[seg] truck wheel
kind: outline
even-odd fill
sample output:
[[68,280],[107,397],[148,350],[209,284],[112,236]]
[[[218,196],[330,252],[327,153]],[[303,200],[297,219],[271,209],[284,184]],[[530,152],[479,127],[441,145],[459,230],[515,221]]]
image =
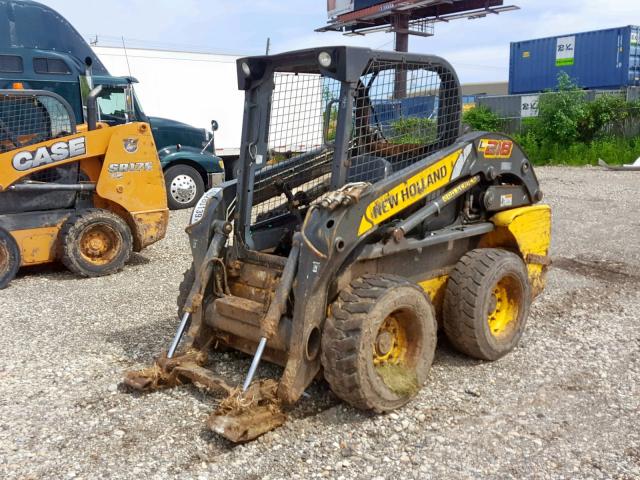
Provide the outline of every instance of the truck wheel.
[[0,289],[4,289],[13,279],[17,273],[21,264],[21,256],[19,247],[13,237],[4,229],[0,228]]
[[173,210],[189,208],[194,206],[204,193],[204,182],[199,172],[193,167],[186,165],[176,165],[166,170],[164,175],[168,199],[169,208]]
[[507,354],[518,344],[524,330],[529,311],[531,294],[526,265],[520,257],[513,253],[502,249],[478,249],[468,253],[457,263],[448,280],[443,307],[443,318],[444,330],[448,338],[457,350],[475,358],[486,360],[495,360]]
[[127,224],[118,216],[108,211],[97,209],[87,209],[74,214],[64,223],[59,236],[57,254],[62,263],[72,272],[82,276],[91,277],[110,275],[122,269],[129,258],[132,251],[132,234]]
[[390,275],[366,275],[351,283],[331,306],[322,337],[322,362],[325,377],[335,394],[343,400],[358,408],[380,412],[390,411],[403,405],[415,396],[426,380],[434,357],[437,328],[433,306],[421,289],[403,278]]

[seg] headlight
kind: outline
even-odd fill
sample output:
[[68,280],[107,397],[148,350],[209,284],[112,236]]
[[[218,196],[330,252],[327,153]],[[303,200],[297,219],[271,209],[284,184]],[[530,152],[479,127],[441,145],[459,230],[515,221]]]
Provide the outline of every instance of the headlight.
[[243,62],[241,66],[243,72],[247,77],[251,75],[251,70],[249,65],[247,62]]
[[332,58],[330,54],[324,51],[319,53],[318,57],[318,61],[320,65],[324,68],[328,68],[330,67],[332,62]]

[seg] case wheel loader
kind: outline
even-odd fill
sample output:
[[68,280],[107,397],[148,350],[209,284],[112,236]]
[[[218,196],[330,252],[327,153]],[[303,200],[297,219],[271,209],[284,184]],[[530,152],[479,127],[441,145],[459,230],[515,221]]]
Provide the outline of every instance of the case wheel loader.
[[[209,419],[208,427],[236,443],[250,440],[284,423],[286,407],[295,403],[314,379],[324,378],[338,397],[360,409],[383,413],[400,407],[412,399],[428,380],[440,329],[458,350],[474,358],[496,361],[514,348],[523,334],[531,302],[543,290],[549,259],[551,216],[532,166],[518,145],[503,134],[480,132],[461,135],[461,89],[453,67],[440,57],[345,47],[327,47],[238,60],[238,84],[246,94],[239,179],[207,192],[196,206],[188,230],[194,266],[186,272],[177,303],[181,321],[171,347],[148,369],[126,373],[126,385],[145,391],[192,383],[225,396]],[[208,352],[224,346],[254,356],[243,386],[233,386],[215,374]],[[262,358],[284,368],[279,379],[253,380]]]
[[92,277],[112,274],[123,268],[133,251],[137,252],[164,237],[168,221],[168,212],[162,171],[149,126],[145,123],[131,123],[111,127],[98,121],[96,99],[100,92],[99,86],[87,98],[88,123],[77,126],[71,107],[63,98],[51,92],[30,90],[0,90],[0,288],[4,288],[13,279],[20,267],[60,261],[71,271],[81,276]]

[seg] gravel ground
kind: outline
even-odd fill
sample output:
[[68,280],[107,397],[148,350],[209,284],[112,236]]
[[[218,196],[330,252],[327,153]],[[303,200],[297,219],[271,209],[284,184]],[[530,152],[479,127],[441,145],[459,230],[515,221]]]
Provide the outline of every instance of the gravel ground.
[[[338,402],[325,383],[315,383],[291,414],[288,424],[248,445],[233,446],[205,430],[205,420],[215,401],[191,386],[145,395],[130,394],[118,387],[124,370],[147,363],[168,344],[176,326],[174,301],[182,272],[190,262],[185,232],[188,212],[173,213],[168,238],[135,257],[123,273],[107,278],[79,279],[58,267],[26,269],[0,296],[3,332],[0,344],[3,357],[0,367],[0,478],[8,478],[438,478],[640,478],[640,203],[639,196],[640,174],[603,172],[597,169],[543,168],[537,170],[554,213],[553,267],[545,293],[535,303],[523,341],[511,355],[494,363],[476,362],[454,352],[442,337],[429,381],[416,400],[393,414],[378,416],[362,413]],[[219,353],[219,370],[239,380],[249,364],[245,356]],[[262,366],[259,376],[279,373],[274,367]]]

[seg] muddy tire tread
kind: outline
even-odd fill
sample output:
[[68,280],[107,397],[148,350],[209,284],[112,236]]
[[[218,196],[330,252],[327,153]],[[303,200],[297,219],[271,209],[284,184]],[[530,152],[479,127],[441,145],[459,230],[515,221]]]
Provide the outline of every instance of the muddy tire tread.
[[452,270],[447,283],[443,306],[443,325],[446,336],[457,350],[475,358],[486,360],[495,360],[496,358],[480,348],[480,332],[477,327],[476,308],[486,293],[482,281],[491,271],[496,264],[503,261],[509,262],[513,261],[522,262],[521,258],[511,251],[497,248],[486,248],[473,250],[464,255]]
[[[129,260],[133,247],[133,240],[130,228],[122,218],[115,214],[107,210],[96,208],[90,208],[81,210],[73,214],[66,220],[61,229],[58,236],[58,241],[56,245],[56,256],[67,269],[76,274],[85,277],[97,277],[110,275],[121,271]],[[116,262],[102,267],[93,271],[89,271],[81,264],[71,243],[67,240],[74,236],[79,223],[93,220],[94,219],[107,219],[118,225],[121,231],[123,244],[122,249],[125,253],[123,257]]]
[[366,317],[376,304],[376,300],[384,294],[390,288],[401,286],[409,286],[423,293],[418,286],[401,277],[385,274],[365,275],[354,281],[344,290],[340,293],[336,301],[332,305],[324,327],[321,361],[324,368],[324,376],[335,394],[343,400],[360,409],[377,411],[376,405],[369,400],[366,393],[366,385],[358,376],[358,352],[362,331],[362,326],[366,324]]

